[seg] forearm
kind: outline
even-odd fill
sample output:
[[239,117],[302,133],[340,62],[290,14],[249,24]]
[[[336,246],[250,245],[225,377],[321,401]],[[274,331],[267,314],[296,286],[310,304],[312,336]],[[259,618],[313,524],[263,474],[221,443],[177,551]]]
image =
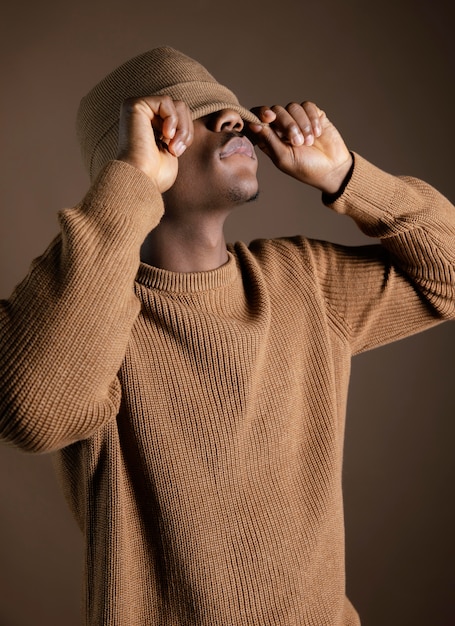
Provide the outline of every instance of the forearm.
[[116,162],[107,166],[79,207],[61,212],[61,234],[43,256],[35,262],[29,274],[1,309],[0,382],[0,433],[2,437],[26,449],[39,451],[53,449],[89,435],[105,421],[115,415],[120,399],[116,376],[125,352],[130,332],[139,311],[139,304],[134,294],[134,280],[139,263],[140,246],[147,233],[158,223],[163,210],[161,196],[147,177],[125,164]]
[[395,266],[408,277],[435,311],[443,318],[452,318],[455,314],[455,208],[448,200],[428,184],[414,178],[396,177],[386,173],[372,165],[356,154],[355,163],[350,180],[340,196],[330,205],[335,211],[351,216],[365,234],[379,239],[391,255]]

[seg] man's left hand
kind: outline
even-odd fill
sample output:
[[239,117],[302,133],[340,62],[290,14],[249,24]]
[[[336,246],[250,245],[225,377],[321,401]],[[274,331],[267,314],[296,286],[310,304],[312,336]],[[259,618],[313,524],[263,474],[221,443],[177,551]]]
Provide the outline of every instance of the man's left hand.
[[284,172],[303,182],[315,187],[326,193],[336,193],[341,186],[352,164],[352,156],[338,131],[321,109],[311,102],[305,102],[301,104],[291,103],[286,106],[258,107],[251,109],[265,125],[249,124],[250,136],[263,152],[268,155],[275,165]]

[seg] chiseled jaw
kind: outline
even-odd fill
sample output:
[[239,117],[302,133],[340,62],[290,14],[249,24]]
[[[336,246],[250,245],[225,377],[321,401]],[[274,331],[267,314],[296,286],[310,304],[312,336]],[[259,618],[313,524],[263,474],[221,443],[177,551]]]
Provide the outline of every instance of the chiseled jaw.
[[219,154],[220,159],[223,159],[235,154],[242,154],[256,161],[256,156],[253,145],[249,139],[245,136],[241,135],[242,136],[235,136],[228,140],[226,144],[223,147]]

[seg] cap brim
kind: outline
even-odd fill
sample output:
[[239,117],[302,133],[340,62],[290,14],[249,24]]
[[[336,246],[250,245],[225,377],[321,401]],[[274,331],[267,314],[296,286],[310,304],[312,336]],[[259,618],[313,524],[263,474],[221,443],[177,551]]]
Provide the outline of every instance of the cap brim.
[[243,106],[227,102],[214,102],[196,108],[191,111],[192,119],[195,120],[218,111],[227,109],[235,111],[239,114],[244,121],[263,125],[260,119],[250,111]]
[[262,125],[263,124],[258,117],[246,108],[241,105],[234,93],[224,86],[216,82],[185,82],[169,86],[156,93],[168,95],[175,100],[180,100],[187,103],[190,109],[193,120],[197,119],[221,110],[227,109],[237,111],[244,121]]

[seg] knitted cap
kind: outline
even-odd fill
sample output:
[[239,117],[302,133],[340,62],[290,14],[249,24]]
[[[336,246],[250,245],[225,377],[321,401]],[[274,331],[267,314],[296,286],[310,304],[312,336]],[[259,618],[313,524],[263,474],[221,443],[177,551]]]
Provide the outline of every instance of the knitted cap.
[[230,90],[218,83],[214,77],[199,63],[171,47],[160,47],[136,56],[113,71],[100,82],[82,99],[78,110],[76,127],[81,149],[83,161],[92,180],[107,161],[115,159],[117,152],[119,115],[122,102],[127,98],[166,94],[175,100],[184,101],[190,108],[193,120],[223,109],[236,110],[245,121],[260,123],[259,119],[247,109],[240,105],[237,98]]

